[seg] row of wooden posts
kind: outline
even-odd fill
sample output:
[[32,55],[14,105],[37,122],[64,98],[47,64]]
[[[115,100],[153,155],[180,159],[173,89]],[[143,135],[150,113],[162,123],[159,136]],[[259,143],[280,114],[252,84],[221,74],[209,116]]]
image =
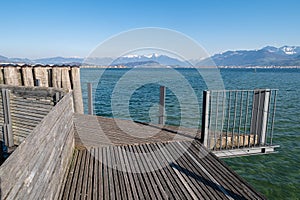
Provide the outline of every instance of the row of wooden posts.
[[80,68],[77,66],[63,66],[55,65],[51,66],[47,65],[46,66],[38,65],[0,65],[0,84],[12,85],[17,86],[33,86],[48,87],[61,88],[66,89],[73,92],[74,100],[74,109],[76,113],[83,113],[83,105],[81,88],[80,79]]

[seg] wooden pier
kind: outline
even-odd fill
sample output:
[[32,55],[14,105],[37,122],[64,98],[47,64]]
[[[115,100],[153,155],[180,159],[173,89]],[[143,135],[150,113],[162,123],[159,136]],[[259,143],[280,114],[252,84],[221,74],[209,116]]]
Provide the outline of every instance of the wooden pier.
[[[29,135],[0,167],[0,178],[1,198],[6,199],[266,199],[257,192],[245,181],[202,145],[198,137],[200,133],[191,129],[179,129],[175,127],[143,124],[124,120],[99,117],[86,115],[74,114],[73,99],[72,93],[68,93],[59,101]],[[131,135],[130,132],[136,132],[137,126],[140,131],[138,135]],[[120,126],[126,127],[125,131]]]
[[[260,118],[265,118],[261,111],[251,112],[253,116],[259,116],[252,122],[258,126],[251,126],[249,130],[258,130],[254,133],[244,134],[239,127],[237,136],[233,134],[229,135],[229,127],[223,137],[223,126],[218,133],[218,116],[222,116],[224,121],[225,112],[220,115],[217,108],[215,116],[212,107],[226,107],[221,103],[219,92],[216,97],[211,93],[204,98],[207,105],[204,110],[204,120],[202,124],[203,131],[193,129],[164,125],[164,110],[160,109],[160,124],[156,125],[119,119],[115,119],[82,114],[83,111],[79,68],[75,66],[24,66],[0,65],[0,123],[1,131],[0,141],[4,143],[8,150],[9,156],[0,167],[0,199],[136,199],[266,199],[216,156],[224,157],[249,154],[249,150],[238,147],[251,146],[251,154],[273,152],[275,146],[265,145],[269,140],[256,139],[261,131],[267,135],[268,122],[271,123],[269,136],[272,136],[275,108],[275,94],[273,106],[272,119],[261,124],[257,123]],[[234,108],[234,124],[241,126],[243,109],[241,102],[238,113],[236,106],[228,106]],[[263,94],[254,92],[254,102],[261,102]],[[164,103],[164,92],[161,88],[161,108]],[[248,101],[249,91],[246,91],[247,101],[245,110],[248,115]],[[266,100],[264,104],[258,103],[258,107],[268,104]],[[226,124],[231,124],[229,116]],[[217,106],[213,106],[215,97]],[[273,137],[259,137],[268,139]],[[263,106],[263,111],[268,110]],[[241,99],[244,95],[242,90]]]
[[[74,121],[76,133],[75,151],[73,155],[73,159],[65,178],[65,182],[60,194],[60,199],[179,199],[264,199],[264,197],[258,193],[249,185],[215,156],[206,149],[200,142],[199,138],[195,138],[191,137],[191,130],[186,129],[187,132],[177,132],[176,127],[166,127],[162,130],[152,137],[147,137],[147,134],[140,133],[140,139],[131,137],[115,126],[114,119],[93,116],[75,115]],[[158,127],[138,123],[137,126],[142,126],[146,130],[152,129],[157,132]],[[125,124],[129,127],[131,122],[124,120],[119,120],[119,123]],[[104,131],[102,132],[96,130],[100,123]],[[179,138],[173,139],[177,134],[181,134]],[[99,140],[106,138],[107,141]]]

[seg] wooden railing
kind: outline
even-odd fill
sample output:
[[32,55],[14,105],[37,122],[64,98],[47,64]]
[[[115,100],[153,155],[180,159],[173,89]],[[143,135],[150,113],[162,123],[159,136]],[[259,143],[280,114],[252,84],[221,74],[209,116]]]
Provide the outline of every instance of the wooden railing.
[[0,167],[0,179],[1,199],[57,199],[59,191],[63,182],[63,178],[72,156],[74,146],[73,103],[72,93],[68,93],[53,107],[49,113],[33,130],[27,137]]
[[49,112],[53,107],[66,92],[66,90],[60,89],[51,88],[31,87],[21,87],[4,85],[0,85],[0,141],[5,142],[6,147],[12,147],[20,144],[32,131],[42,120]]

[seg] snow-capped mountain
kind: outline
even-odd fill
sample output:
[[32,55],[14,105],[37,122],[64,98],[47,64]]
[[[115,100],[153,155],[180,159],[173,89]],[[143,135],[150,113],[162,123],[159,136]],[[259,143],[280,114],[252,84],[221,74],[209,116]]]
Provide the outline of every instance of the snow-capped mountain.
[[180,67],[189,67],[191,62],[196,66],[210,66],[214,63],[218,66],[300,66],[300,47],[296,46],[283,46],[279,48],[271,46],[267,46],[263,48],[255,50],[246,50],[228,51],[218,54],[213,55],[212,57],[200,60],[195,60],[185,61],[165,55],[155,54],[138,55],[132,54],[122,56],[118,58],[104,57],[98,57],[83,59],[85,58],[71,58],[59,57],[36,59],[32,60],[24,58],[8,58],[0,55],[0,63],[37,64],[56,64],[60,65],[65,64],[88,65],[99,65],[103,66],[114,65],[123,65],[129,67],[143,66],[147,65],[151,67],[159,66]]
[[284,46],[279,48],[271,46],[267,46],[257,50],[248,50],[228,51],[218,54],[213,55],[210,59],[206,59],[197,63],[197,65],[202,66],[207,66],[209,61],[210,63],[212,59],[217,66],[300,66],[300,47],[294,46]]
[[153,63],[154,62],[164,65],[176,67],[181,67],[188,66],[188,63],[184,61],[164,55],[161,55],[153,53],[154,54],[144,55],[128,55],[120,57],[114,60],[111,64],[112,65],[126,65],[134,63],[145,63],[149,62]]

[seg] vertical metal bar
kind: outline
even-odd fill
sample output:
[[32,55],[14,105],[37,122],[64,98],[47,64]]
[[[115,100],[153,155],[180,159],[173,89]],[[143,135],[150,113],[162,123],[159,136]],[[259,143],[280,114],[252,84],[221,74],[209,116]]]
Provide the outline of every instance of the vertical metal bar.
[[93,115],[93,100],[92,87],[92,83],[87,83],[88,95],[88,113],[89,115]]
[[275,92],[274,97],[274,103],[273,108],[272,119],[271,130],[270,141],[270,145],[272,145],[273,136],[274,126],[275,117],[276,105],[277,94],[277,90],[273,91]]
[[211,134],[212,130],[211,132],[212,123],[211,125],[212,119],[212,103],[213,91],[210,91],[209,106],[209,111],[210,109],[209,114],[209,121],[208,134],[208,138],[207,136],[208,142],[208,146],[210,150],[211,148]]
[[251,115],[250,119],[251,117],[250,122],[250,127],[248,139],[248,148],[250,148],[251,142],[251,134],[254,134],[252,128],[252,122],[254,117],[253,114],[253,109],[255,109],[254,103],[256,102],[254,101],[255,95],[255,89],[252,93],[252,111]]
[[[216,111],[215,120],[215,124],[214,135],[215,145],[217,145],[217,137],[218,139],[216,131],[218,130],[218,116],[219,108],[218,110],[219,104],[219,91],[217,91],[216,100]],[[217,148],[217,146],[214,147]]]
[[210,91],[203,91],[203,99],[202,116],[202,126],[201,137],[201,141],[204,146],[208,148],[209,142],[208,144],[209,138],[208,139],[209,135],[209,109],[210,95]]
[[269,131],[270,117],[270,113],[272,112],[270,112],[272,108],[271,107],[272,101],[271,99],[273,94],[273,90],[270,90],[270,92],[268,100],[269,104],[267,116],[266,128],[265,132],[266,130],[265,139],[265,145],[268,144],[268,138],[270,135]]
[[262,91],[258,90],[258,103],[256,117],[256,124],[255,129],[254,142],[254,146],[256,146],[256,139],[258,135],[258,130],[259,116],[260,106],[261,96],[261,92]]
[[268,89],[264,91],[265,95],[264,94],[262,113],[262,120],[260,140],[260,145],[265,145],[266,137],[267,133],[266,135],[267,124],[268,116],[269,106],[270,90]]
[[[249,112],[248,114],[249,104],[249,91],[247,91],[246,102],[246,113],[245,118],[244,131],[243,146],[245,146],[245,137],[247,133],[247,125],[248,119],[247,121],[248,117]],[[249,136],[248,138],[248,145],[249,143]]]
[[238,95],[237,91],[235,91],[235,95],[234,108],[234,117],[233,121],[232,136],[232,150],[234,147],[234,134],[236,122],[236,117],[237,103],[237,93]]
[[241,100],[240,107],[240,112],[239,119],[238,134],[238,149],[240,146],[240,138],[241,128],[242,124],[241,126],[242,122],[242,115],[243,101],[243,91],[241,91],[241,97],[240,102]]
[[159,107],[159,118],[158,123],[164,125],[165,121],[164,118],[165,118],[164,114],[165,116],[165,93],[166,89],[165,86],[160,86],[160,92]]
[[[222,146],[223,136],[222,138],[223,134],[224,123],[225,111],[225,102],[226,96],[226,92],[225,90],[221,93],[223,94],[222,97],[223,98],[222,103],[222,118],[221,123],[220,138],[220,142]],[[221,151],[221,147],[220,145],[220,149]],[[225,145],[226,147],[226,144]]]
[[228,107],[228,116],[227,121],[226,136],[226,150],[228,147],[228,138],[229,130],[230,120],[231,114],[230,116],[231,112],[231,91],[229,91]]

